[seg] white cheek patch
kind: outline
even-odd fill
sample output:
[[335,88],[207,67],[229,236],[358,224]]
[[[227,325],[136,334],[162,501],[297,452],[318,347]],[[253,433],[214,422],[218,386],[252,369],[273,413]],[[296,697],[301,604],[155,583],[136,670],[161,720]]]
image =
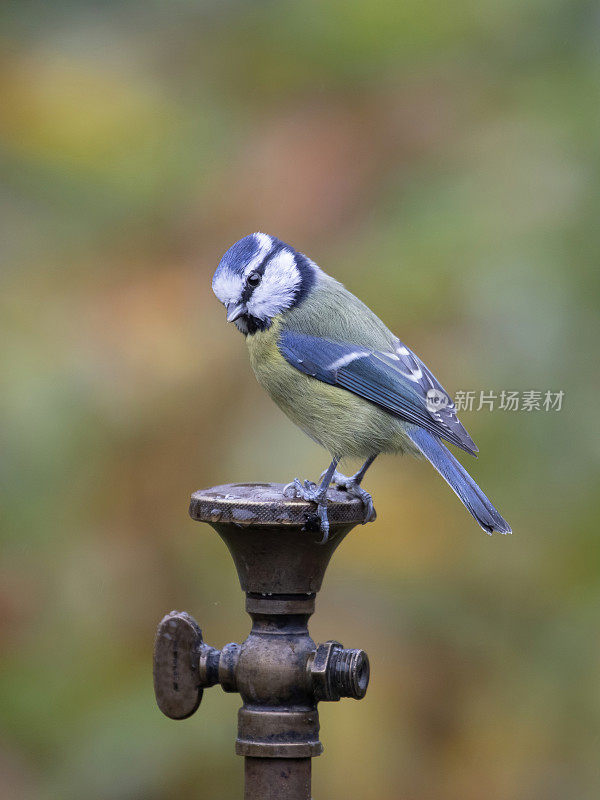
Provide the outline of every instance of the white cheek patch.
[[258,232],[251,235],[255,245],[254,254],[244,269],[243,275],[231,270],[224,263],[213,279],[212,287],[216,296],[223,304],[240,302],[245,285],[245,279],[248,274],[258,268],[273,248],[273,238],[266,234]]
[[214,278],[212,285],[213,291],[217,298],[224,304],[226,304],[240,301],[243,289],[243,282],[239,275],[235,275],[227,269],[221,269]]
[[251,315],[262,320],[271,318],[291,306],[297,289],[301,282],[301,277],[295,262],[294,254],[285,248],[275,255],[267,264],[261,282],[254,291],[248,303],[248,309]]

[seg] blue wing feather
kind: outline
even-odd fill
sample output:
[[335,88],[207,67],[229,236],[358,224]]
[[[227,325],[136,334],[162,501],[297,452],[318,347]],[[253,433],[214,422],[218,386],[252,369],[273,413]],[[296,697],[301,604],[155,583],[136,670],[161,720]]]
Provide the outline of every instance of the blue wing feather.
[[[458,419],[452,399],[419,358],[397,339],[395,350],[385,351],[374,350],[345,343],[285,330],[280,334],[278,345],[282,355],[294,368],[323,382],[346,389],[406,421],[415,424],[473,454],[477,452],[476,446]],[[436,397],[442,397],[442,404],[437,405],[431,401]]]

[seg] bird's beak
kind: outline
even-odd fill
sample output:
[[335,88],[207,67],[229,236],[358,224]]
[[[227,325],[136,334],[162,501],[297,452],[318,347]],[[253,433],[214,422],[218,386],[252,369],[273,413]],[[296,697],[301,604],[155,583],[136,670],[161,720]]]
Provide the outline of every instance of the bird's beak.
[[233,322],[246,313],[246,307],[244,303],[230,303],[226,305],[227,313],[227,322]]

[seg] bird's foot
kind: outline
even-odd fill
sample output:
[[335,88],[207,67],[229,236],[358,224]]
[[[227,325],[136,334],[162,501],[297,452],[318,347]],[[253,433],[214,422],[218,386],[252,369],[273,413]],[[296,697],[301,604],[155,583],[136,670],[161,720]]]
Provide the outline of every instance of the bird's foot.
[[306,496],[306,495],[317,490],[317,486],[314,482],[307,480],[302,481],[298,478],[294,478],[294,480],[284,486],[283,491],[283,495],[287,497],[293,497],[308,500],[313,499]]
[[300,498],[308,502],[313,502],[317,504],[317,512],[319,519],[319,525],[322,536],[321,543],[325,543],[329,535],[329,523],[327,511],[327,486],[318,485],[311,481],[307,480],[302,482],[299,478],[295,478],[294,480],[286,485],[283,490],[284,496]]
[[[331,484],[339,490],[346,491],[349,495],[357,497],[362,501],[364,508],[364,513],[363,524],[376,520],[376,515],[371,494],[361,487],[356,475],[349,477],[335,471],[331,479]],[[326,474],[322,473],[321,478]]]

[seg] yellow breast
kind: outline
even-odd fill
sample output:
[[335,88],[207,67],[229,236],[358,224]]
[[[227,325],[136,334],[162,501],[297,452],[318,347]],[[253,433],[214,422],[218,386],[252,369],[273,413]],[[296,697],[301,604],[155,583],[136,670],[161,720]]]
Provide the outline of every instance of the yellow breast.
[[269,329],[246,337],[252,367],[258,381],[281,408],[307,435],[338,457],[365,458],[376,452],[393,452],[403,449],[403,438],[398,419],[348,391],[322,382],[301,372],[290,365],[280,353],[277,344],[281,328],[281,317],[275,317]]

